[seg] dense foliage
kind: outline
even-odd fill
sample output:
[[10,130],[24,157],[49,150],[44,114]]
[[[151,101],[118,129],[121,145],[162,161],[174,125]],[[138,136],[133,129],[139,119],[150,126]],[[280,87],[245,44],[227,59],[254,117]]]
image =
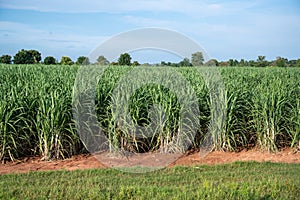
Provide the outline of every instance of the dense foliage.
[[17,51],[19,52],[15,55],[13,60],[14,64],[36,64],[40,62],[41,60],[41,53],[36,50],[27,50],[21,49],[23,50]]
[[127,53],[123,53],[123,55],[122,53],[118,59],[118,64],[121,65],[127,65],[127,66],[131,65],[131,56]]
[[47,56],[46,58],[45,56],[44,63],[46,65],[52,65],[56,64],[56,61],[54,57],[52,56]]
[[0,58],[0,63],[7,64],[11,64],[12,60],[11,62],[11,56],[9,55],[2,55]]
[[[47,159],[63,157],[87,151],[76,133],[74,121],[72,115],[72,92],[78,67],[57,65],[50,66],[38,65],[0,65],[0,159],[12,159],[30,155],[40,155]],[[283,147],[300,147],[300,72],[299,68],[219,68],[225,85],[227,97],[226,104],[227,113],[224,125],[213,139],[213,149],[235,150],[251,146],[256,146],[266,150],[275,151]],[[164,127],[147,139],[133,137],[128,131],[129,129],[116,122],[111,105],[115,97],[114,90],[121,78],[135,67],[112,66],[107,68],[100,81],[97,90],[96,108],[98,119],[112,147],[125,149],[139,152],[159,150],[164,149],[171,142],[174,134],[182,134],[178,128],[180,106],[178,98],[173,91],[159,85],[146,85],[138,89],[130,99],[129,107],[133,122],[142,126],[149,124],[149,110],[153,104],[159,104],[164,107],[167,116]],[[196,127],[198,131],[191,148],[197,147],[201,144],[203,137],[209,130],[211,107],[209,99],[209,92],[201,75],[193,67],[173,68],[189,82],[197,97],[200,113],[199,118],[200,126]],[[145,68],[145,70],[156,70],[156,68]],[[142,72],[139,76],[144,77],[146,73]]]

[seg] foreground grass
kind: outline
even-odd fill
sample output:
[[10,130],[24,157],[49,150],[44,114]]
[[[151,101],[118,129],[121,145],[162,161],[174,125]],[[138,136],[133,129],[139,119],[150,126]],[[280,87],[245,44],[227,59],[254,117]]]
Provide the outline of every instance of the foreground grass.
[[149,173],[139,174],[124,173],[113,169],[80,170],[76,171],[63,171],[33,172],[25,174],[13,174],[0,176],[0,199],[299,199],[300,195],[300,164],[281,164],[249,162],[238,162],[232,164],[209,166],[204,165],[193,167],[178,167],[170,168]]

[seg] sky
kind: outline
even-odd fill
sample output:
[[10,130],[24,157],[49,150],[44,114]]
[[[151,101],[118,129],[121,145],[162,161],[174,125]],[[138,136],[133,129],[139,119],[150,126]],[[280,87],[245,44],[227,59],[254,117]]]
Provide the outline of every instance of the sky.
[[[8,54],[13,56],[21,49],[36,49],[42,53],[42,57],[53,56],[59,60],[63,56],[69,56],[75,61],[80,56],[88,56],[97,46],[118,34],[135,29],[153,27],[172,30],[176,31],[192,39],[204,48],[210,57],[219,60],[237,59],[256,60],[259,55],[265,55],[267,60],[273,60],[279,56],[290,59],[300,59],[300,0],[246,0],[242,1],[230,0],[147,0],[79,0],[66,1],[56,0],[0,0],[0,55]],[[163,60],[174,62],[182,59],[168,53],[151,50],[130,53],[134,59],[140,62],[156,63]]]

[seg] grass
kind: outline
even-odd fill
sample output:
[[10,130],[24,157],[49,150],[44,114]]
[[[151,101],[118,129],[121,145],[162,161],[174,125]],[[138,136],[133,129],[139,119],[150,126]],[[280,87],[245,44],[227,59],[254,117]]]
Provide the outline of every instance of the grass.
[[180,167],[168,168],[150,173],[140,174],[133,174],[121,172],[113,169],[98,169],[88,170],[66,171],[32,172],[24,174],[9,174],[0,176],[0,198],[3,199],[290,199],[299,199],[300,193],[300,164],[284,164],[248,162],[236,162],[236,163],[212,166],[202,165],[191,167]]

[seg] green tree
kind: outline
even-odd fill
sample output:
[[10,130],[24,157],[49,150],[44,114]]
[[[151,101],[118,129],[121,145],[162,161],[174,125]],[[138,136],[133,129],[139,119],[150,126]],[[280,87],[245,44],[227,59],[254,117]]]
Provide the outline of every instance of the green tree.
[[168,64],[164,61],[163,62],[162,60],[160,65],[162,66],[166,66]]
[[102,55],[100,55],[97,59],[97,64],[100,65],[109,65],[110,64],[108,60]]
[[257,62],[261,62],[265,61],[265,56],[258,56],[257,61]]
[[228,62],[229,66],[234,66],[234,60],[233,59],[229,59]]
[[203,65],[204,59],[202,52],[196,52],[192,54],[192,57],[191,62],[193,66],[199,66]]
[[74,63],[70,57],[66,56],[62,56],[60,64],[65,65],[73,65]]
[[204,64],[206,66],[218,66],[219,64],[217,60],[215,59],[211,59]]
[[295,60],[288,60],[288,63],[287,63],[289,67],[295,67],[296,66],[296,62],[298,61]]
[[45,56],[44,63],[46,65],[52,65],[56,64],[56,59],[55,58],[51,56],[47,56],[46,58]]
[[238,66],[239,64],[239,62],[235,59],[229,59],[228,63],[230,67],[231,66]]
[[264,67],[268,66],[268,62],[265,60],[265,56],[258,56],[257,62],[256,65],[258,67]]
[[141,64],[137,61],[135,61],[131,64],[134,66],[139,66]]
[[89,58],[85,56],[81,56],[77,58],[76,64],[79,65],[86,65],[90,64],[89,59]]
[[30,51],[22,49],[23,50],[18,51],[16,55],[15,55],[13,60],[14,64],[34,64],[35,62],[35,61],[34,57]]
[[277,57],[276,62],[275,60],[275,65],[279,67],[286,67],[287,66],[286,63],[285,59],[281,57]]
[[248,62],[248,66],[253,67],[257,66],[256,65],[256,62],[253,60],[249,60]]
[[189,59],[187,58],[185,58],[177,64],[180,66],[192,66],[192,64],[191,64]]
[[129,65],[127,66],[131,65],[131,56],[127,53],[123,53],[125,54],[121,54],[118,60],[119,65]]
[[34,63],[36,64],[40,62],[42,58],[41,55],[41,53],[36,50],[28,50],[28,51],[33,57]]
[[244,59],[241,59],[239,63],[239,66],[243,67],[246,66],[246,63]]
[[12,57],[9,55],[2,55],[0,58],[0,63],[9,64],[11,64],[12,61],[11,60]]
[[296,67],[300,67],[300,59],[297,59],[296,63]]

